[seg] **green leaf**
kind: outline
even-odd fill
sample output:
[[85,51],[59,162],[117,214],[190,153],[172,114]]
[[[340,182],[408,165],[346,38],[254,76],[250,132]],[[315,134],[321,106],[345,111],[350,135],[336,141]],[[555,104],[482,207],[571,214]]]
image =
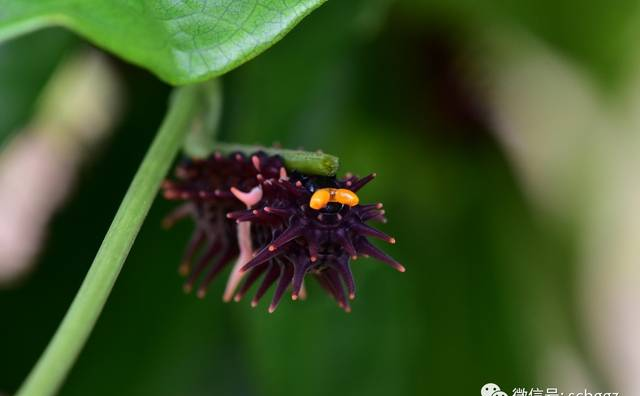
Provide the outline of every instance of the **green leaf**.
[[7,39],[32,30],[54,25],[66,27],[135,64],[148,68],[165,81],[178,85],[203,81],[224,73],[251,59],[279,40],[302,19],[327,0],[213,0],[205,1],[183,0],[92,0],[0,0],[0,40]]

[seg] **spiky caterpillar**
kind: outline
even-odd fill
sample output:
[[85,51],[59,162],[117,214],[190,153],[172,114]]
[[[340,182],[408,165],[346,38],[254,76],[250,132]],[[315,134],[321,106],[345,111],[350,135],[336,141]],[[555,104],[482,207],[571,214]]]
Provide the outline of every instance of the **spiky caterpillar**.
[[[362,178],[349,175],[345,178],[312,176],[287,171],[280,157],[258,152],[248,157],[241,153],[224,156],[217,153],[206,159],[192,159],[183,161],[176,169],[175,180],[167,180],[163,185],[164,197],[170,200],[188,201],[165,218],[165,225],[170,226],[179,219],[190,216],[194,219],[196,227],[184,254],[179,270],[187,279],[183,288],[189,293],[199,278],[198,297],[204,297],[210,283],[216,275],[237,257],[223,295],[224,300],[241,300],[250,288],[263,277],[250,305],[255,306],[270,287],[276,284],[269,311],[273,313],[287,288],[291,287],[293,300],[304,295],[303,280],[310,273],[345,311],[350,311],[349,299],[355,298],[355,284],[349,263],[361,256],[375,258],[404,273],[403,266],[370,243],[366,237],[378,238],[393,244],[396,240],[367,225],[368,221],[385,221],[382,204],[360,205],[355,193],[374,178],[375,174]],[[201,256],[192,264],[199,251]]]

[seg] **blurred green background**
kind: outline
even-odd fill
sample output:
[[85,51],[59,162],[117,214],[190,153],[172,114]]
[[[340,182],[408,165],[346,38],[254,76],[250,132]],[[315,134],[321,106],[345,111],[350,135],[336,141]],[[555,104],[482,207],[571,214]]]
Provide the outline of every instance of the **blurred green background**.
[[[223,304],[220,299],[225,279],[217,279],[205,301],[183,293],[176,269],[192,226],[186,221],[167,233],[159,224],[173,204],[157,199],[93,334],[60,394],[65,395],[410,395],[443,394],[476,395],[485,382],[497,382],[509,395],[514,387],[586,386],[633,393],[638,381],[621,372],[611,373],[620,360],[638,370],[638,343],[631,336],[636,322],[610,323],[614,333],[602,336],[596,317],[607,308],[583,297],[589,284],[584,256],[602,249],[590,232],[599,228],[589,204],[610,201],[596,194],[601,179],[591,180],[593,168],[610,170],[611,161],[579,144],[585,129],[569,120],[589,120],[594,115],[580,106],[584,89],[599,99],[594,107],[623,118],[614,108],[637,108],[621,104],[637,72],[639,2],[580,3],[543,1],[438,1],[333,0],[314,12],[271,50],[221,78],[225,95],[220,140],[322,150],[340,156],[343,172],[378,173],[378,178],[360,194],[364,202],[384,202],[389,222],[381,227],[399,242],[385,249],[408,268],[402,275],[372,260],[358,260],[353,266],[359,290],[351,314],[345,314],[313,283],[305,303],[283,302],[276,313],[267,315],[265,302],[253,311],[246,302]],[[55,215],[32,272],[20,281],[0,289],[0,393],[15,391],[50,339],[78,288],[129,183],[164,114],[170,88],[145,71],[109,58],[123,84],[123,114],[112,136],[92,154],[63,209]],[[48,29],[0,46],[0,134],[11,132],[28,123],[37,95],[56,66],[74,53],[88,50],[88,44],[62,30]],[[615,125],[617,136],[604,127],[592,134],[608,141],[639,133],[634,124]],[[509,138],[528,124],[541,141]],[[609,302],[607,291],[617,287],[612,280],[598,278],[612,287],[588,294]],[[518,100],[502,102],[511,88],[529,113],[519,113]],[[538,65],[541,71],[510,80],[508,76]],[[640,299],[633,292],[623,298],[632,308]],[[608,337],[629,345],[622,355],[618,344],[608,344]],[[585,153],[578,161],[561,160],[575,152]],[[556,112],[548,116],[535,112],[546,105]],[[619,277],[636,281],[637,269]],[[604,258],[602,262],[615,268],[616,260]],[[633,157],[635,142],[623,157]],[[628,163],[622,178],[636,168]],[[549,148],[565,147],[554,157]],[[586,180],[575,186],[565,181]]]

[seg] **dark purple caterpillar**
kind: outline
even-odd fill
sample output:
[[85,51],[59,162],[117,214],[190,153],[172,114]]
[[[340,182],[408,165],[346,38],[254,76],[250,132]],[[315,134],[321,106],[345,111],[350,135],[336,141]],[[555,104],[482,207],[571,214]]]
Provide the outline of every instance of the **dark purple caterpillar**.
[[[195,220],[195,230],[185,252],[178,272],[188,277],[183,288],[189,293],[200,278],[197,296],[204,297],[209,285],[216,275],[237,257],[223,296],[224,301],[241,300],[254,283],[262,279],[250,305],[255,306],[272,285],[277,285],[268,311],[273,313],[287,288],[292,287],[292,299],[304,298],[304,277],[310,273],[346,312],[350,311],[349,299],[355,298],[355,284],[350,267],[350,260],[370,256],[386,263],[401,272],[405,270],[403,266],[370,243],[366,237],[375,237],[393,244],[396,240],[367,225],[368,220],[386,222],[381,204],[360,205],[356,192],[373,179],[375,174],[360,179],[349,175],[345,178],[313,176],[287,171],[281,158],[258,152],[248,157],[239,152],[226,157],[218,153],[206,159],[192,159],[183,161],[175,171],[176,179],[164,181],[163,190],[165,199],[187,201],[165,218],[165,226],[169,227],[176,221],[189,215]],[[199,252],[201,256],[192,264]]]

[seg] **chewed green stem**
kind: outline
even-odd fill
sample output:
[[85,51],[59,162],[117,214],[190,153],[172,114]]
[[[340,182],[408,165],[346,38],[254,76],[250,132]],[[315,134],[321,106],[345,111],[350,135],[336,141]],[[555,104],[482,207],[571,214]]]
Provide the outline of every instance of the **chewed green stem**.
[[179,88],[174,92],[169,111],[136,174],[124,198],[82,285],[57,331],[43,354],[16,395],[21,396],[39,396],[55,394],[62,384],[89,336],[105,304],[118,275],[155,197],[161,182],[182,145],[184,138],[194,119],[201,110],[203,92],[210,88],[209,84]]
[[226,154],[234,152],[241,152],[248,155],[260,150],[265,152],[270,155],[278,155],[283,158],[287,168],[309,174],[328,176],[335,175],[339,167],[339,161],[338,157],[320,152],[310,152],[299,150],[294,150],[247,145],[220,143],[215,143],[212,150]]

